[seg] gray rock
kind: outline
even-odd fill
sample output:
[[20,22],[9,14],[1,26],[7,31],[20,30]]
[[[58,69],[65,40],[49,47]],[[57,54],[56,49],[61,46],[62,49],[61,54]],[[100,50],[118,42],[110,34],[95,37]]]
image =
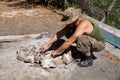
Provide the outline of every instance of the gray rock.
[[71,57],[71,52],[69,51],[68,53],[63,55],[62,60],[63,58],[63,63],[68,64],[73,60],[72,55]]
[[29,50],[25,47],[21,46],[21,47],[17,49],[17,59],[21,61],[24,61],[26,57],[26,56],[30,55],[26,52]]
[[45,52],[48,54],[44,55],[41,55],[41,61],[40,59],[42,68],[46,68],[47,69],[52,67],[55,68],[56,67],[56,63],[54,58],[52,57],[51,56],[51,51]]

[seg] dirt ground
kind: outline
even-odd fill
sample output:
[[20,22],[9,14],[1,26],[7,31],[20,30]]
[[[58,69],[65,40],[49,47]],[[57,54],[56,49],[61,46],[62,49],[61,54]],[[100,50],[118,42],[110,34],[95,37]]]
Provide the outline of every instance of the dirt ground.
[[[28,45],[33,44],[40,43],[41,45],[49,39],[49,37],[48,36],[44,37],[44,38],[36,40],[31,40],[15,42],[6,42],[0,43],[0,80],[120,80],[120,63],[119,59],[115,60],[110,58],[108,52],[104,50],[100,52],[96,52],[94,53],[97,58],[97,59],[94,60],[94,62],[93,66],[88,67],[84,68],[79,67],[76,63],[73,62],[68,65],[61,65],[54,69],[47,70],[47,71],[43,69],[39,66],[35,67],[31,66],[34,64],[27,64],[16,59],[16,48],[20,46]],[[57,31],[64,27],[64,22],[61,22],[62,16],[49,9],[39,6],[36,8],[25,9],[25,8],[14,7],[6,6],[9,4],[14,4],[10,2],[9,3],[3,2],[0,1],[0,36],[10,35],[27,34],[32,34],[44,32],[48,32],[48,34],[49,36],[53,34]],[[107,45],[109,44],[107,43],[106,43]],[[116,58],[114,57],[113,57],[111,58]]]
[[[62,22],[61,23],[62,16],[59,15],[53,11],[50,10],[40,6],[37,8],[32,8],[28,9],[24,8],[13,7],[7,6],[9,4],[4,2],[1,2],[0,9],[0,35],[10,35],[25,34],[32,34],[44,32],[49,32],[50,34],[56,32],[56,30],[60,28],[61,27],[63,27]],[[8,3],[11,4],[12,6],[12,3]],[[22,5],[17,5],[20,6]]]

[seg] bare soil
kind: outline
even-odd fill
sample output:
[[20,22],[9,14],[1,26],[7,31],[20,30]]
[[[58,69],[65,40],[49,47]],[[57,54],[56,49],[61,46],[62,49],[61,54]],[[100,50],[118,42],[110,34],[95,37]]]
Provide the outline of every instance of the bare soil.
[[[116,61],[116,57],[111,55],[109,51],[104,50],[100,52],[96,52],[94,53],[97,58],[97,59],[94,60],[94,62],[93,66],[82,68],[77,65],[77,63],[73,62],[68,65],[61,65],[58,67],[54,69],[46,70],[43,69],[39,66],[36,67],[32,66],[34,64],[27,64],[16,59],[16,48],[20,46],[28,45],[33,44],[40,43],[41,45],[46,42],[49,38],[47,36],[43,38],[38,40],[30,40],[15,42],[8,42],[0,43],[0,80],[120,80],[120,63],[118,58]],[[10,35],[27,34],[32,34],[44,32],[48,32],[48,34],[49,36],[53,34],[57,31],[64,27],[64,22],[61,22],[62,16],[54,12],[53,10],[39,6],[38,6],[35,8],[21,8],[21,4],[17,6],[12,7],[7,5],[11,4],[10,5],[14,3],[12,2],[1,2],[0,0],[0,36]],[[17,2],[20,3],[22,2]],[[114,59],[115,57],[115,61]]]
[[55,33],[57,29],[60,29],[58,28],[63,27],[63,23],[61,22],[62,16],[58,15],[58,14],[51,10],[40,6],[36,8],[32,8],[28,9],[24,8],[18,8],[18,6],[20,7],[21,5],[18,5],[16,9],[16,7],[12,7],[8,6],[7,5],[11,4],[12,6],[12,3],[0,2],[1,6],[0,4],[0,33],[1,37],[3,35],[10,35],[27,34],[32,34],[44,32]]

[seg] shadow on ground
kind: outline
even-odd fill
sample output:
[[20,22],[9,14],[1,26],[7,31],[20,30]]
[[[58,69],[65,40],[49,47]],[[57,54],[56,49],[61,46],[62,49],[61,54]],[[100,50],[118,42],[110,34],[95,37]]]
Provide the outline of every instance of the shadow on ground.
[[9,7],[22,8],[28,9],[35,8],[40,5],[40,2],[32,2],[24,1],[20,1],[15,3],[9,4],[8,5]]

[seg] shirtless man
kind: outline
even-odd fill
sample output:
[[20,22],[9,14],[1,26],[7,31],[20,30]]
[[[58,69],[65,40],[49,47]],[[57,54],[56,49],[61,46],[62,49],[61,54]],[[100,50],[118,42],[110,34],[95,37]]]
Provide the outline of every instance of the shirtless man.
[[79,62],[78,65],[82,67],[91,66],[93,63],[93,61],[91,56],[91,52],[98,51],[99,51],[105,48],[105,40],[101,31],[97,25],[95,23],[88,19],[86,19],[81,16],[79,16],[75,21],[67,25],[61,30],[59,31],[52,37],[51,38],[48,42],[41,46],[40,50],[43,52],[45,52],[48,46],[53,43],[57,40],[63,36],[67,34],[69,34],[70,31],[72,31],[72,35],[58,48],[55,50],[53,50],[51,54],[53,55],[50,55],[54,57],[59,54],[63,51],[70,47],[72,44],[72,43],[76,42],[76,47],[78,51],[82,52],[85,56],[85,60]]

